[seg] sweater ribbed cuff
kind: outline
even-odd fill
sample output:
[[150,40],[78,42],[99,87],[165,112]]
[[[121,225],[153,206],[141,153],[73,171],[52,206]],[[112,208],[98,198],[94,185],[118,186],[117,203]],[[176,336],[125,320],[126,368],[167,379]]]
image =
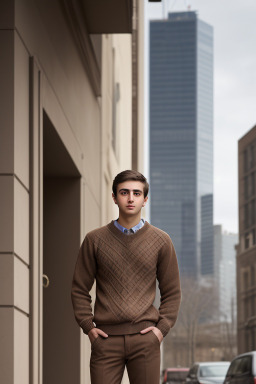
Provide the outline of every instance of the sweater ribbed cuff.
[[170,329],[171,328],[167,325],[165,320],[163,319],[159,321],[156,326],[161,332],[163,335],[164,338],[168,333]]
[[94,323],[93,325],[92,319],[87,319],[89,320],[84,320],[80,323],[80,327],[83,329],[83,333],[87,334],[88,336],[89,331],[94,328],[95,328]]

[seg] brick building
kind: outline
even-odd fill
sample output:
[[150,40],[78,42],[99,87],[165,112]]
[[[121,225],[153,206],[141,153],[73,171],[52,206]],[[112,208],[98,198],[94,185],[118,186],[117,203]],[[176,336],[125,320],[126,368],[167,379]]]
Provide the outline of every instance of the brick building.
[[239,157],[238,165],[239,167],[239,243],[237,247],[237,315],[238,337],[238,353],[241,353],[256,349],[256,126],[255,126],[241,138],[238,143]]

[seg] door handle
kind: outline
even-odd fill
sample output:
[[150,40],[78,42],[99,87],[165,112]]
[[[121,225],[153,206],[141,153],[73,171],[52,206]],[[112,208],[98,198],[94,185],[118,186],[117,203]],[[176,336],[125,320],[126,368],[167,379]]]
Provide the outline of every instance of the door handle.
[[45,274],[43,274],[42,278],[43,276],[43,286],[44,288],[48,288],[48,287],[50,283],[48,276]]

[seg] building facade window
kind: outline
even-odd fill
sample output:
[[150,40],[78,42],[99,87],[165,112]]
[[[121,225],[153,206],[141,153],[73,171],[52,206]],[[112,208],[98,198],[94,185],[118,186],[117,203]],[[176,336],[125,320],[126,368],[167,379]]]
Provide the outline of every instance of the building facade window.
[[255,223],[255,200],[253,199],[250,204],[250,224],[252,227]]
[[256,243],[256,232],[255,227],[252,231],[252,237],[253,245],[255,245]]
[[250,346],[251,334],[249,329],[246,329],[245,334],[245,350],[248,351],[250,350]]
[[255,172],[253,172],[248,175],[245,176],[244,181],[244,196],[245,200],[246,200],[252,197],[255,193]]
[[255,302],[254,297],[253,295],[250,299],[251,310],[250,311],[250,315],[253,316],[255,315]]
[[250,147],[249,152],[249,157],[248,161],[249,159],[248,169],[251,169],[254,165],[254,145],[253,143]]
[[248,151],[246,148],[243,153],[244,167],[244,172],[247,172],[248,166]]
[[251,267],[251,286],[253,287],[255,284],[255,267],[253,264]]
[[252,172],[250,176],[250,196],[253,196],[255,193],[255,172]]
[[245,149],[243,153],[244,165],[244,172],[247,172],[254,167],[255,161],[255,150],[256,146],[255,143],[253,143]]
[[245,320],[248,319],[249,315],[249,305],[248,298],[244,299],[244,318]]
[[246,201],[249,197],[249,179],[247,175],[244,180],[244,195]]
[[248,249],[250,246],[250,235],[248,231],[246,234],[245,232],[244,241],[245,249]]
[[243,277],[243,290],[246,291],[248,289],[249,285],[249,274],[247,270],[245,272],[244,270]]
[[247,204],[249,203],[245,204],[244,209],[244,226],[246,230],[249,226],[249,204]]

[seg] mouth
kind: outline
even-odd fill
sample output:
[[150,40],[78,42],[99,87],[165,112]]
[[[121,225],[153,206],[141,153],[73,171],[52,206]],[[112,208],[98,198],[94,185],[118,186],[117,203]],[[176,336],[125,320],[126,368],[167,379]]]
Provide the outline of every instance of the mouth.
[[130,205],[128,205],[127,208],[134,208],[134,206]]

